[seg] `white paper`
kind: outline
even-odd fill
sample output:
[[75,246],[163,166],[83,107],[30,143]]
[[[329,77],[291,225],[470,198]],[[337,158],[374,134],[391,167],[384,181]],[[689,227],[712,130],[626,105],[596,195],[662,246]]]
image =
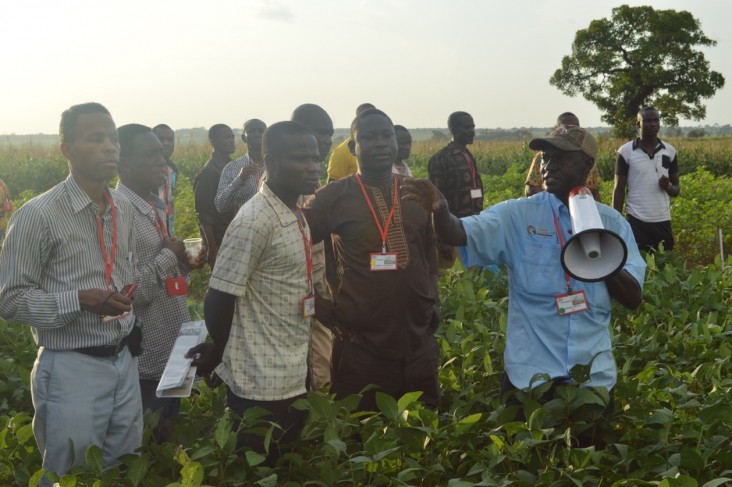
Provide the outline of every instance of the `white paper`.
[[189,397],[192,391],[192,388],[195,381],[195,376],[197,367],[191,366],[181,386],[163,390],[156,391],[156,396],[160,398],[172,398]]
[[190,395],[195,376],[196,367],[191,367],[192,359],[184,357],[189,349],[205,341],[207,333],[204,321],[196,321],[183,323],[168,360],[156,390],[157,397],[186,397]]

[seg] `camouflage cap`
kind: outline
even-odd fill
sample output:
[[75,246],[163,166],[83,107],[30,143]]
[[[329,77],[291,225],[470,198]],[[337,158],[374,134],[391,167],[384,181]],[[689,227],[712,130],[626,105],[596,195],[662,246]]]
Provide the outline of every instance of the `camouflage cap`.
[[528,146],[534,150],[543,150],[552,147],[566,151],[582,151],[594,160],[598,151],[598,146],[597,142],[593,136],[583,128],[575,125],[561,125],[553,130],[548,137],[532,139]]

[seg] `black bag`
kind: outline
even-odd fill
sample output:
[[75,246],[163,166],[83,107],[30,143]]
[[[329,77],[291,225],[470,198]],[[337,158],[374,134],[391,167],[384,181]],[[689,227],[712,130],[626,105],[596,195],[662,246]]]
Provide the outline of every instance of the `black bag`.
[[135,323],[128,337],[127,345],[130,352],[132,356],[136,357],[141,354],[143,350],[142,343],[142,324],[137,317]]

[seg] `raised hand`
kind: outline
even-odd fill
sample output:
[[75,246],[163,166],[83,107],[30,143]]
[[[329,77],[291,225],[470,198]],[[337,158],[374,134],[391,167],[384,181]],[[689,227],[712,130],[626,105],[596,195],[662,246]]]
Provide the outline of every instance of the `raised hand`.
[[428,212],[436,212],[447,208],[447,201],[439,190],[429,181],[425,179],[418,179],[406,177],[400,188],[402,191],[402,201],[415,201]]
[[241,181],[245,181],[250,177],[256,174],[258,170],[258,168],[253,164],[249,164],[251,165],[243,166],[241,169],[238,176],[241,180]]

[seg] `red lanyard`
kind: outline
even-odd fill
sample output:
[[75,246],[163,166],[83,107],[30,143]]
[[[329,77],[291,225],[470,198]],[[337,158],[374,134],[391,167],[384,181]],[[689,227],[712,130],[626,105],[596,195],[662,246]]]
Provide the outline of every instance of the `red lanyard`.
[[471,171],[472,183],[474,188],[477,188],[476,179],[476,168],[475,161],[464,152],[461,152],[462,155],[467,165],[470,169]]
[[382,254],[386,254],[386,247],[388,230],[391,223],[398,200],[398,183],[397,176],[393,174],[393,186],[394,188],[392,206],[384,227],[382,227],[374,208],[359,174],[357,172],[356,178],[362,191],[375,222],[382,238]]
[[[560,227],[558,223],[558,220],[555,212],[552,209],[554,222],[560,244],[560,248],[564,248],[564,241]],[[570,277],[567,272],[564,273],[567,285],[567,289],[568,293],[572,292]]]
[[169,192],[170,176],[171,170],[169,166],[168,166],[166,161],[166,175],[165,180],[163,186],[163,199],[166,206],[166,215],[168,216],[172,215],[172,207],[171,203],[169,199]]
[[252,161],[254,164],[256,169],[255,178],[256,186],[257,190],[259,189],[261,174],[261,167],[257,164]]
[[158,212],[154,205],[151,202],[150,205],[155,216],[153,224],[160,239],[162,241],[168,236],[168,232],[165,224],[160,217]]
[[104,262],[107,287],[111,289],[112,275],[117,247],[117,211],[111,196],[108,191],[105,191],[104,195],[107,202],[111,209],[112,223],[112,236],[111,251],[108,256],[104,234],[104,230],[102,224],[102,220],[99,214],[96,215],[97,232],[99,237],[101,251]]
[[301,210],[298,206],[297,211],[297,218],[298,227],[302,237],[306,260],[306,276],[308,293],[312,293],[312,277],[313,267],[312,244],[312,239],[307,238],[303,222],[306,220]]

